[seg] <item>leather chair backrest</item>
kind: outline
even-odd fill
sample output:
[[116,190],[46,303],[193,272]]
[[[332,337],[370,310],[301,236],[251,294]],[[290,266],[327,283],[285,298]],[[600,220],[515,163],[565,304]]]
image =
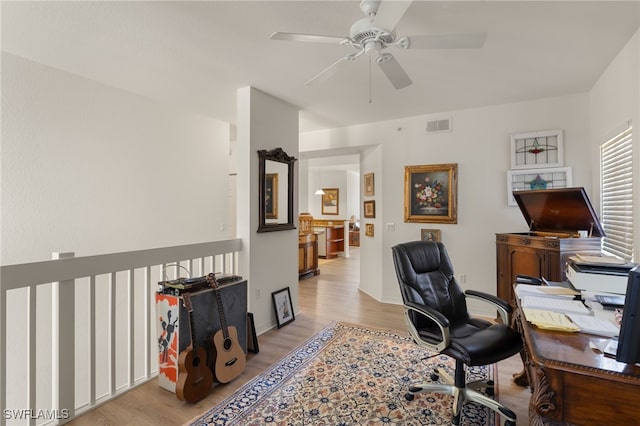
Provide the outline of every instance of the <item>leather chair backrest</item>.
[[[411,302],[425,305],[437,310],[447,317],[452,324],[469,318],[465,297],[455,278],[452,264],[445,247],[441,242],[415,241],[396,245],[392,248],[393,258],[396,272],[404,302]],[[418,329],[428,326],[427,323],[422,324],[414,322]]]

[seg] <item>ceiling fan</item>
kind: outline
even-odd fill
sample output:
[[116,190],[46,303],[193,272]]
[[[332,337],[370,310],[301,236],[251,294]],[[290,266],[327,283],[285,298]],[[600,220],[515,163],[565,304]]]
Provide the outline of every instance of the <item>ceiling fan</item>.
[[401,89],[412,84],[411,79],[391,53],[384,52],[387,48],[394,46],[401,49],[437,49],[460,48],[479,48],[483,46],[487,36],[486,32],[449,34],[433,34],[397,38],[395,31],[396,26],[413,1],[401,1],[361,0],[360,8],[366,16],[355,22],[351,27],[350,36],[338,36],[280,32],[273,33],[270,38],[274,40],[282,40],[339,44],[354,47],[357,51],[341,58],[305,83],[309,85],[326,80],[334,75],[346,64],[354,61],[364,54],[373,59],[396,89]]

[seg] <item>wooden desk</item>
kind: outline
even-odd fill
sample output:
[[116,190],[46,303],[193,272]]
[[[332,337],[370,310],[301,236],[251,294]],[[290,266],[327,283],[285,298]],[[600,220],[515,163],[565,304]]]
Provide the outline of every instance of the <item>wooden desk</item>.
[[516,308],[513,318],[513,326],[520,331],[525,343],[522,354],[526,374],[532,393],[529,406],[529,425],[626,425],[637,424],[640,417],[640,367],[632,364],[620,363],[589,348],[589,341],[602,348],[608,339],[582,333],[566,333],[540,330],[528,323],[523,316],[520,309],[520,302],[516,299]]

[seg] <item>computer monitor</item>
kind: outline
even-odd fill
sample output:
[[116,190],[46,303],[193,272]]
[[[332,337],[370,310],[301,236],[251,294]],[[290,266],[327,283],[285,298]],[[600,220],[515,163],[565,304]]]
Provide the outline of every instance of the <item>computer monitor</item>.
[[616,360],[620,362],[629,363],[640,363],[640,264],[629,271],[625,301],[620,330],[618,345],[616,355]]

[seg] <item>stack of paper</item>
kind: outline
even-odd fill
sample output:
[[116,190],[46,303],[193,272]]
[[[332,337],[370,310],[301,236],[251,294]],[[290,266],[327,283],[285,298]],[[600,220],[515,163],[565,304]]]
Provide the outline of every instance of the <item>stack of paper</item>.
[[627,263],[626,261],[617,257],[612,256],[596,255],[589,255],[577,253],[575,257],[575,261],[576,261],[588,264],[616,265],[623,265]]
[[518,284],[515,288],[516,295],[521,299],[527,296],[533,296],[557,298],[567,299],[570,300],[577,296],[581,296],[581,292],[574,289],[563,287],[521,284]]
[[580,328],[580,331],[591,334],[612,337],[619,334],[619,328],[610,321],[604,319],[591,316],[572,314],[568,314],[568,316],[573,323]]
[[582,301],[564,298],[550,297],[528,295],[521,298],[521,306],[524,308],[531,308],[563,313],[573,313],[587,315],[591,315],[592,311],[584,305]]
[[566,315],[562,313],[547,311],[547,310],[528,308],[523,308],[523,312],[527,320],[539,328],[549,330],[573,332],[581,331],[579,327],[570,321]]

